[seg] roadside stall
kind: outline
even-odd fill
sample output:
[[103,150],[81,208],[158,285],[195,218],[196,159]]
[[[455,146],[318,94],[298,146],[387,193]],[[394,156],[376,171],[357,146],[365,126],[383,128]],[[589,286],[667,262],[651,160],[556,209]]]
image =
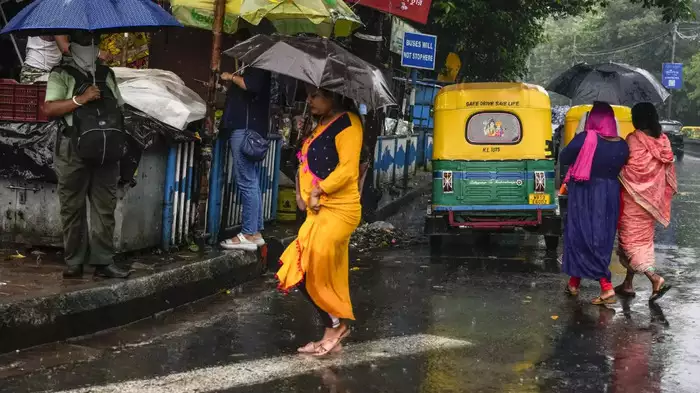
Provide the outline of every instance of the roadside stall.
[[[199,96],[187,88],[181,79],[172,73],[158,70],[141,70],[112,67],[124,102],[124,130],[128,137],[127,153],[120,161],[120,176],[114,242],[118,251],[127,251],[160,245],[165,227],[171,228],[171,222],[177,222],[179,233],[186,232],[191,220],[180,219],[179,212],[186,210],[186,197],[177,199],[178,191],[190,198],[195,194],[177,183],[180,173],[187,173],[180,167],[193,164],[196,148],[198,123],[206,113],[205,103]],[[62,235],[55,175],[53,169],[53,154],[56,136],[64,130],[64,121],[50,119],[42,112],[48,74],[37,76],[32,86],[4,80],[0,87],[0,143],[3,156],[1,175],[0,201],[4,210],[0,222],[2,240],[33,245],[61,246]],[[156,4],[149,1],[135,2],[114,1],[102,4],[106,12],[86,17],[95,4],[87,0],[70,2],[46,1],[30,3],[4,26],[2,33],[30,35],[48,35],[65,34],[78,30],[101,34],[104,39],[103,51],[110,65],[129,64],[133,66],[144,66],[148,56],[148,36],[141,32],[171,26],[181,26],[175,19]],[[169,157],[176,151],[186,151],[181,162],[170,163]],[[166,203],[174,197],[180,209]],[[182,182],[193,188],[195,184]]]
[[[127,104],[125,112],[125,131],[132,137],[129,152],[120,163],[120,190],[116,213],[115,245],[118,251],[129,251],[161,245],[163,223],[172,221],[171,210],[163,209],[169,175],[177,170],[176,165],[168,165],[169,150],[187,150],[186,161],[192,166],[197,138],[196,133],[187,129],[188,123],[196,126],[205,113],[204,101],[187,87],[174,74],[158,70],[134,70],[126,68],[114,68],[123,97]],[[28,86],[6,81],[0,84],[0,192],[0,241],[40,246],[62,246],[62,231],[53,162],[53,154],[57,132],[63,132],[64,126],[61,120],[50,120],[40,111],[45,91],[45,82]],[[182,220],[180,234],[192,220]],[[193,195],[190,189],[182,194]],[[182,205],[191,203],[183,198]]]

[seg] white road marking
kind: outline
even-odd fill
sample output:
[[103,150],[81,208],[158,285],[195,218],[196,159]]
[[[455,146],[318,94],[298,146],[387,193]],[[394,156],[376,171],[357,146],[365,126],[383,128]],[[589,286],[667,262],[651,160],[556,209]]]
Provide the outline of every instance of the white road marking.
[[208,392],[260,384],[276,380],[298,376],[329,367],[349,367],[381,360],[396,358],[437,350],[453,349],[469,346],[470,342],[426,334],[414,335],[381,339],[369,342],[348,345],[342,354],[323,359],[319,359],[297,355],[290,355],[240,362],[222,366],[210,367],[148,379],[122,382],[99,386],[86,387],[58,393],[147,393]]

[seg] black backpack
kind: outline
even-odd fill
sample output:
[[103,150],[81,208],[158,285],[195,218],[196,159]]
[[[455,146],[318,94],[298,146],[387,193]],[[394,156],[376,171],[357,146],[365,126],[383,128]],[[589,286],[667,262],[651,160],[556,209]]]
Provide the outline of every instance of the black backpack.
[[[118,102],[114,94],[107,84],[107,80],[111,77],[116,84],[111,68],[101,65],[97,65],[95,77],[95,82],[101,93],[101,98],[78,107],[73,113],[73,125],[69,130],[69,136],[74,149],[79,158],[95,165],[118,162],[125,154],[127,149],[127,140],[124,128],[124,117]],[[80,96],[93,82],[92,77],[69,65],[65,65],[58,67],[76,79],[73,96]]]

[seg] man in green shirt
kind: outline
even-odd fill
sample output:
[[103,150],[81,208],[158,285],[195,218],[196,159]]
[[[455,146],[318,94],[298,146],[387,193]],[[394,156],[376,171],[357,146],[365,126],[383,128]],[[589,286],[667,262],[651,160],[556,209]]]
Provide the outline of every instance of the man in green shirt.
[[[76,79],[63,69],[73,67],[91,78],[95,72],[98,53],[97,44],[92,43],[93,36],[80,33],[71,35],[70,56],[65,56],[60,66],[52,71],[49,77],[44,107],[48,116],[56,118],[63,117],[67,126],[63,134],[57,137],[54,162],[58,180],[58,190],[62,219],[65,259],[67,266],[63,274],[64,278],[81,278],[83,274],[83,267],[87,264],[95,266],[95,276],[110,278],[127,278],[131,272],[122,269],[114,264],[114,236],[117,183],[119,176],[119,162],[111,162],[100,165],[83,161],[76,153],[71,137],[76,131],[73,127],[73,111],[90,102],[101,99],[102,92],[95,84],[87,87],[82,94],[74,95]],[[105,83],[121,106],[123,102],[116,81],[111,75]],[[87,201],[88,197],[90,201],[90,228],[88,228],[87,211]]]

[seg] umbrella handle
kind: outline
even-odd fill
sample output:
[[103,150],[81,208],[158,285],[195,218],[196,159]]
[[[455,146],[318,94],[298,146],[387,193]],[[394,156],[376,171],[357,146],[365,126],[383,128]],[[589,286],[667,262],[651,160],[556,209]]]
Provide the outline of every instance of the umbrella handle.
[[[96,57],[93,57],[93,70],[92,74],[93,80],[93,85],[97,86],[96,85],[96,64],[97,60]],[[91,38],[91,41],[92,53],[95,53],[95,45],[94,34]]]

